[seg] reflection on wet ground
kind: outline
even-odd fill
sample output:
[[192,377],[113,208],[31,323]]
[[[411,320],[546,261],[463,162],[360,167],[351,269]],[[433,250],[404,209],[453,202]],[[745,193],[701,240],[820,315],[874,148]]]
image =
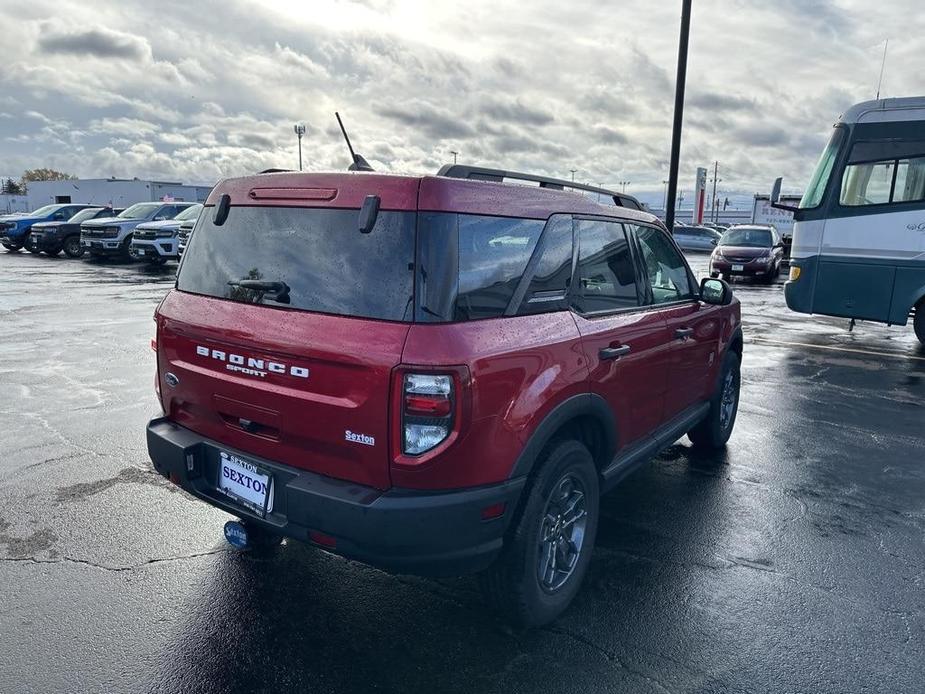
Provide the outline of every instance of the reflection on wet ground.
[[[226,515],[189,499],[149,470],[143,439],[144,424],[156,407],[150,346],[153,308],[173,283],[175,268],[32,257],[0,255],[4,281],[0,286],[0,579],[0,691],[472,691],[781,692],[921,691],[925,629],[925,442],[925,355],[909,329],[860,324],[849,334],[846,321],[790,314],[783,303],[782,281],[770,286],[736,281],[747,333],[742,404],[736,431],[725,453],[703,457],[682,439],[605,498],[599,538],[588,581],[571,611],[554,626],[530,633],[512,632],[485,611],[471,579],[433,581],[393,576],[291,543],[268,555],[241,555],[227,549],[220,531]],[[707,255],[691,255],[692,266],[703,277]]]

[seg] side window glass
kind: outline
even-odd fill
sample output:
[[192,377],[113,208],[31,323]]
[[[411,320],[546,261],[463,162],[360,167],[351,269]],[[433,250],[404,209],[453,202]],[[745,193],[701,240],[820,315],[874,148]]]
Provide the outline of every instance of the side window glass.
[[643,226],[636,226],[635,231],[641,250],[643,262],[655,304],[683,300],[693,297],[687,266],[682,256],[670,242],[663,232],[655,228]]
[[925,157],[899,161],[892,202],[898,202],[925,201]]
[[536,265],[528,287],[518,311],[519,315],[541,313],[562,309],[571,278],[573,245],[572,218],[566,215],[555,215],[549,222],[544,233],[542,253]]
[[578,220],[579,254],[576,299],[578,310],[584,313],[607,311],[634,307],[639,304],[636,283],[636,271],[626,234],[621,224],[594,220]]
[[855,206],[872,205],[889,203],[895,165],[895,161],[886,161],[850,165],[846,167],[842,182],[842,188],[840,198],[840,204],[847,206]]
[[459,214],[458,219],[459,267],[458,294],[456,301],[455,320],[464,320],[502,316],[513,295],[545,225],[545,221],[537,220],[480,216]]

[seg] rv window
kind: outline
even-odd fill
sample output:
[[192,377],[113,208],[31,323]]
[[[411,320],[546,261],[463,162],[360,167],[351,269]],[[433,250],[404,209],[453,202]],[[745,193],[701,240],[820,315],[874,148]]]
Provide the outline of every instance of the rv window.
[[840,204],[847,206],[875,205],[889,203],[895,166],[895,161],[886,161],[851,165],[847,166],[843,177]]
[[836,127],[828,144],[822,154],[799,206],[802,210],[818,207],[821,202],[833,169],[834,164],[845,137],[845,127]]
[[892,202],[898,202],[925,201],[925,157],[900,161],[898,167]]
[[925,200],[925,156],[909,159],[893,160],[851,164],[846,167],[842,182],[840,202],[843,206],[860,206],[919,201]]

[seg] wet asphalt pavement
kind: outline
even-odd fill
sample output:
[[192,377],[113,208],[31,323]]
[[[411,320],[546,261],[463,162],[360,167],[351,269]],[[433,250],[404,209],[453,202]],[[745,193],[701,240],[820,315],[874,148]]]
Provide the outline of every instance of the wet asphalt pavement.
[[[742,399],[736,430],[725,453],[703,458],[683,439],[606,496],[589,578],[570,611],[554,626],[526,633],[513,632],[486,611],[471,579],[433,581],[393,576],[292,542],[267,557],[231,551],[221,533],[227,516],[175,490],[149,468],[143,436],[146,421],[155,410],[152,312],[172,282],[173,266],[164,269],[28,256],[0,254],[0,692],[244,692],[249,691],[640,692],[922,692],[925,687],[925,356],[909,328],[861,324],[850,334],[844,321],[790,314],[783,303],[782,287],[736,283],[746,325]],[[701,273],[707,257],[692,256]]]

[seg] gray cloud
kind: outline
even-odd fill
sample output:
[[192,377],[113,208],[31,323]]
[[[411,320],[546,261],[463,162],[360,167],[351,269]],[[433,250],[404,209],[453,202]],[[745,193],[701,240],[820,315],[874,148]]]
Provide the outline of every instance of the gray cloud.
[[[670,139],[678,14],[675,5],[625,0],[616,18],[610,5],[589,1],[566,4],[537,0],[526,13],[522,5],[484,0],[429,2],[425,10],[412,0],[358,0],[329,3],[322,12],[304,13],[264,0],[56,1],[50,14],[41,0],[33,7],[14,12],[0,6],[4,30],[20,38],[0,77],[0,157],[6,176],[39,166],[52,166],[85,177],[104,175],[153,176],[202,182],[272,167],[293,168],[298,161],[292,123],[305,122],[303,154],[307,170],[344,169],[348,157],[332,112],[341,111],[356,147],[382,170],[400,173],[428,173],[460,151],[460,160],[568,177],[572,167],[578,179],[598,182],[633,181],[630,191],[661,199]],[[857,0],[783,0],[777,4],[748,0],[705,0],[698,4],[693,23],[680,182],[689,189],[695,168],[719,159],[723,184],[731,190],[760,191],[778,174],[797,187],[805,182],[836,116],[853,102],[874,96],[883,36],[901,36],[920,9],[916,0],[894,0],[887,9]],[[892,46],[885,87],[889,95],[922,92],[914,41]]]
[[82,30],[55,30],[39,36],[38,47],[42,53],[51,54],[86,55],[102,58],[119,58],[142,61],[150,56],[151,48],[147,41],[141,37],[105,28],[93,28]]

